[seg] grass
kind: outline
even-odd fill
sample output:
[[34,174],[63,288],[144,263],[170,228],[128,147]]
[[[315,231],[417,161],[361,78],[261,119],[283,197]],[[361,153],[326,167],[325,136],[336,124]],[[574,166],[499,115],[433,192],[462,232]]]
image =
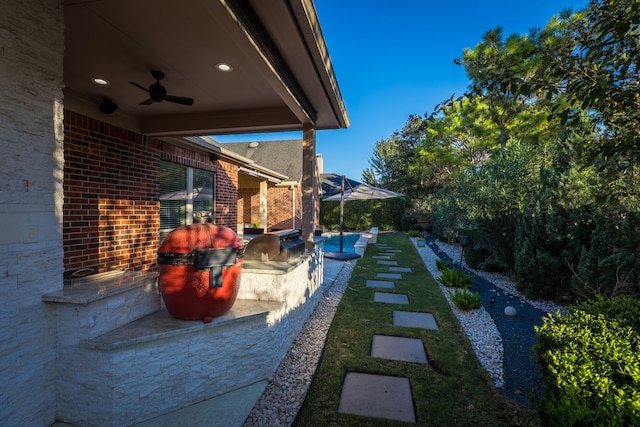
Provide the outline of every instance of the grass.
[[[384,291],[408,294],[409,306],[373,302],[375,289],[366,287],[366,279],[375,279],[376,272],[388,272],[388,266],[380,265],[371,257],[379,251],[371,244],[362,259],[358,260],[329,330],[323,353],[304,403],[293,426],[387,426],[405,424],[394,421],[338,413],[342,385],[347,372],[355,372],[406,377],[410,379],[418,425],[445,426],[538,426],[539,422],[534,412],[504,399],[492,385],[489,376],[479,363],[464,332],[435,281],[426,269],[421,258],[405,233],[385,233],[380,235],[377,242],[388,244],[403,251],[394,256],[401,266],[413,268],[411,273],[403,273],[403,279],[396,282],[396,288]],[[421,339],[427,352],[429,366],[370,357],[371,340],[374,334],[398,336]],[[433,313],[439,325],[439,331],[392,326],[392,311],[399,310]]]

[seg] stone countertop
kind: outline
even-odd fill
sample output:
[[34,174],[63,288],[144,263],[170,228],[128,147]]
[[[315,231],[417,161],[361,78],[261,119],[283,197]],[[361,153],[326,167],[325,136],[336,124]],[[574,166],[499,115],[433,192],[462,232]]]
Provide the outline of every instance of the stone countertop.
[[146,286],[150,284],[155,284],[158,278],[158,272],[128,271],[120,270],[118,271],[108,272],[71,280],[69,284],[65,284],[61,290],[48,294],[42,295],[42,301],[47,302],[75,304],[86,304],[111,296],[126,292],[137,287]]
[[80,341],[82,347],[107,351],[132,346],[137,344],[213,328],[244,321],[262,316],[266,317],[269,312],[279,310],[284,303],[275,301],[237,300],[231,309],[226,313],[218,317],[214,317],[210,323],[204,323],[198,320],[184,320],[176,319],[163,309],[93,339]]

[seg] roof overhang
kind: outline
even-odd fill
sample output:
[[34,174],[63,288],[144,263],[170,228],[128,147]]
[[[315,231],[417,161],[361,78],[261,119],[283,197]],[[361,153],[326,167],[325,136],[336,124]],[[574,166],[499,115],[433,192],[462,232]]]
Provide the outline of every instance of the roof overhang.
[[[152,136],[180,136],[289,131],[301,131],[311,126],[318,130],[344,128],[350,124],[313,3],[308,0],[67,0],[63,2],[65,12],[65,50],[64,63],[65,107]],[[146,88],[155,82],[151,70],[161,70],[166,76],[160,81],[170,95],[193,98],[192,106],[165,101],[148,105],[140,105],[150,95],[130,81]],[[114,113],[104,114],[98,109],[104,98],[112,100],[118,107]],[[229,72],[219,71],[215,66],[225,62],[234,68]],[[92,82],[93,77],[101,77],[110,83],[104,87]]]

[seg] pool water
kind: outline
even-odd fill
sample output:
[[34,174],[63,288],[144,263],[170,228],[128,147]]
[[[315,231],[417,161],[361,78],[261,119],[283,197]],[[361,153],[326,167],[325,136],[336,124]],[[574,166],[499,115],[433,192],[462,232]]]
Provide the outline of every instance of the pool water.
[[[358,240],[360,238],[360,234],[355,233],[343,234],[343,252],[355,252],[355,244]],[[330,236],[325,240],[323,244],[325,252],[340,252],[340,234]]]

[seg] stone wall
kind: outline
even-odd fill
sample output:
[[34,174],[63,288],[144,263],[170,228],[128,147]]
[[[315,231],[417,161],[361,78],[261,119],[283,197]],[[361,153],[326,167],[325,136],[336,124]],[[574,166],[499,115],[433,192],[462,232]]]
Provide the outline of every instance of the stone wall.
[[18,2],[4,2],[0,16],[0,92],[3,98],[0,104],[0,214],[0,292],[3,304],[0,316],[0,416],[3,426],[46,426],[53,422],[56,416],[55,385],[56,334],[53,311],[41,302],[41,294],[62,288],[63,258],[61,229],[62,225],[63,113],[62,103],[64,39],[63,9],[59,0],[26,0]]

